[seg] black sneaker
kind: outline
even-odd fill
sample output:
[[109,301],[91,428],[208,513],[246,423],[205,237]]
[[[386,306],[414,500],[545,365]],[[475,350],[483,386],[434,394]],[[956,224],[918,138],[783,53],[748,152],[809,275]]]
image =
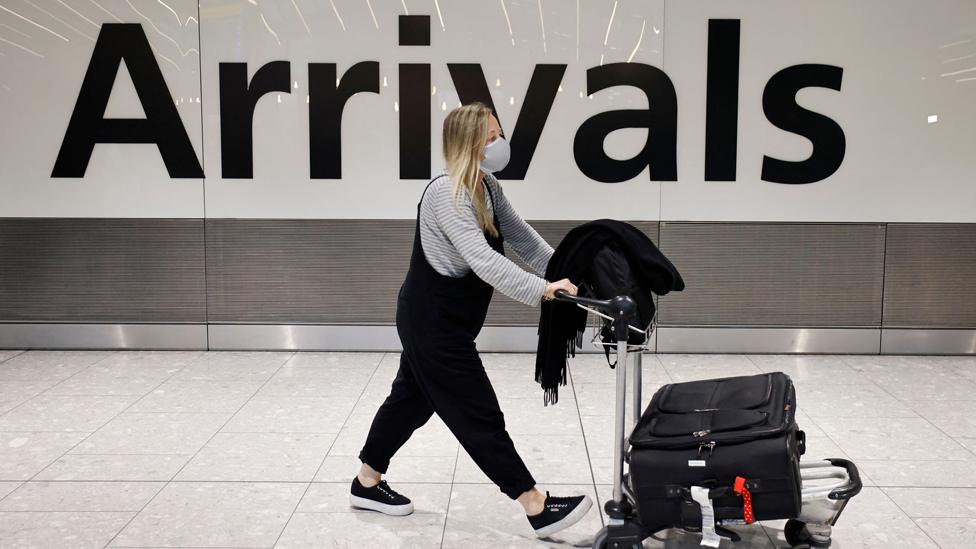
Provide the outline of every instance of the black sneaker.
[[547,537],[574,524],[583,518],[592,506],[592,502],[587,495],[568,497],[552,497],[547,490],[543,511],[536,515],[526,516],[538,537]]
[[385,480],[381,480],[377,485],[367,488],[360,483],[357,475],[352,482],[350,497],[350,503],[353,507],[378,511],[390,515],[402,516],[411,514],[414,509],[411,500],[393,490]]

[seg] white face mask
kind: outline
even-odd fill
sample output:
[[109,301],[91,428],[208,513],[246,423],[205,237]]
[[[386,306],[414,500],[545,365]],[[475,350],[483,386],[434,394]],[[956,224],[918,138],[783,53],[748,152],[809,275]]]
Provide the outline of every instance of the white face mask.
[[481,161],[480,169],[486,173],[492,173],[500,171],[509,163],[511,151],[509,144],[503,137],[499,137],[486,145],[484,151],[485,159]]

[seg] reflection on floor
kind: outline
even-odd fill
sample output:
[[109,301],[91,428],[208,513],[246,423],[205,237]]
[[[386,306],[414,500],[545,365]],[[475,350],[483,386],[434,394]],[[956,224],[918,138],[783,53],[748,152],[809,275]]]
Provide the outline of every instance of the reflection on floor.
[[[348,485],[358,466],[357,455],[376,409],[386,396],[399,363],[396,353],[0,351],[0,548],[15,547],[358,547],[586,547],[604,521],[600,508],[611,492],[611,417],[615,380],[602,355],[582,355],[571,361],[571,383],[561,390],[559,404],[543,408],[541,391],[533,381],[534,355],[485,353],[483,360],[497,392],[513,439],[541,488],[559,495],[585,493],[600,501],[580,524],[547,540],[536,540],[519,506],[505,497],[481,472],[436,415],[397,454],[387,477],[393,486],[415,500],[416,513],[400,519],[348,508]],[[644,401],[661,383],[780,370],[790,374],[798,387],[799,422],[808,435],[808,458],[849,457],[860,466],[867,488],[849,505],[835,531],[834,548],[970,548],[976,528],[976,357],[717,355],[644,355]],[[737,547],[785,547],[780,522],[738,528],[744,539]],[[700,538],[671,531],[644,542],[646,547],[697,547]]]

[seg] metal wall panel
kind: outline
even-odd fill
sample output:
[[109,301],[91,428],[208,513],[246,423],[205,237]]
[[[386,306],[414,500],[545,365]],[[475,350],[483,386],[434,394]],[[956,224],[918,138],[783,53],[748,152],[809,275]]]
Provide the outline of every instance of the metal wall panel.
[[204,256],[203,223],[201,219],[32,218],[0,218],[0,322],[183,323],[203,323],[205,319]]
[[696,223],[662,222],[660,239],[662,250],[680,271],[686,283],[686,290],[661,297],[659,320],[662,324],[684,326],[706,325],[808,327],[879,326],[881,321],[884,226],[879,224],[745,223]]
[[[397,293],[408,267],[414,232],[414,220],[253,220],[207,219],[209,320],[218,323],[301,324],[393,324]],[[495,291],[486,326],[536,326],[539,308],[526,306]],[[583,221],[531,221],[543,237],[555,247],[569,230]],[[657,222],[634,222],[653,239],[657,238]],[[508,246],[505,254],[524,268],[528,268]]]
[[208,349],[208,327],[204,324],[164,324],[158,323],[148,324],[126,323],[109,324],[99,323],[73,323],[34,322],[30,323],[0,323],[0,349],[151,349],[155,350],[194,349]]
[[208,321],[215,323],[304,324],[393,324],[397,294],[408,267],[415,226],[415,220],[285,220],[207,219]]
[[884,283],[884,327],[963,328],[976,328],[976,228],[976,224],[889,224],[887,230],[886,263]]
[[[46,342],[59,347],[153,348],[245,345],[233,325],[252,324],[262,345],[282,339],[281,348],[332,348],[339,333],[313,331],[336,329],[358,341],[365,324],[392,328],[396,294],[407,268],[413,236],[414,220],[278,220],[184,219],[0,218],[0,346],[42,346]],[[636,222],[674,262],[686,279],[688,290],[666,296],[659,305],[662,351],[710,352],[715,335],[674,331],[724,326],[736,337],[722,344],[725,353],[746,346],[750,352],[873,352],[884,304],[881,352],[971,353],[976,316],[976,225],[938,224],[889,224],[872,224],[824,224],[664,222]],[[496,350],[530,349],[539,310],[495,294],[483,343]],[[578,221],[532,221],[533,226],[555,247]],[[195,324],[205,331],[207,295],[212,339],[206,344],[195,331],[173,339],[172,327]],[[832,336],[847,326],[872,340],[855,347]],[[45,325],[57,327],[57,333],[36,331]],[[771,328],[784,337],[768,339]]]
[[[398,352],[402,349],[395,325],[354,326],[344,325],[278,325],[240,324],[210,324],[209,329],[209,349],[244,350],[317,350],[340,351],[385,351]],[[535,326],[484,326],[476,340],[478,350],[484,352],[536,352],[538,339]],[[597,352],[595,348],[587,343],[579,352]],[[0,337],[0,349],[5,340]],[[586,332],[587,342],[592,334]]]
[[916,329],[882,328],[880,354],[976,354],[976,329]]
[[[495,291],[486,321],[486,325],[493,326],[537,326],[539,319],[539,308],[529,306],[511,299],[499,292]],[[571,229],[585,222],[580,220],[571,220],[547,221],[528,221],[542,237],[555,249]],[[629,222],[645,233],[653,242],[657,243],[659,230],[657,222],[639,221]],[[516,255],[506,243],[506,255],[523,268],[532,272]]]
[[776,353],[781,354],[804,353],[871,354],[879,354],[881,339],[881,328],[787,328],[765,327],[740,328],[734,327],[678,327],[660,326],[657,331],[657,353]]

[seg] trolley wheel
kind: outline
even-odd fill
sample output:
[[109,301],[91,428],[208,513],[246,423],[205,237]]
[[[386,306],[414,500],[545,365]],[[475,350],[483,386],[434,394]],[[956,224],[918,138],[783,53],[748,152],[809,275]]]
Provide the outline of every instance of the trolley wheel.
[[[609,534],[607,527],[603,527],[596,535],[593,542],[592,549],[608,549],[607,539]],[[640,544],[634,544],[631,549],[642,549],[644,545]]]
[[829,538],[816,540],[810,532],[805,522],[794,519],[789,519],[784,527],[784,535],[787,542],[792,548],[810,548],[823,549],[828,548],[831,544]]

